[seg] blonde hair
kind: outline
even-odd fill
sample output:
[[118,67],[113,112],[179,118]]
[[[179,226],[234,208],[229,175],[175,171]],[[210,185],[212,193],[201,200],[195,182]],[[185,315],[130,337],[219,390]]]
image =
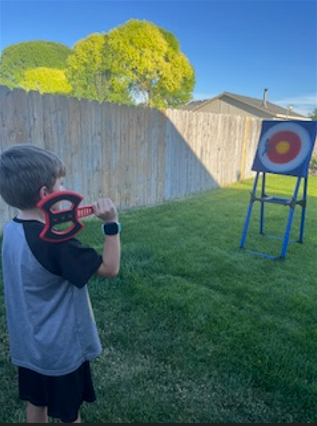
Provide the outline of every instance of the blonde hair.
[[54,154],[48,150],[31,145],[23,144],[18,144],[10,147],[3,152],[0,157],[0,194],[6,203],[21,210],[35,207],[40,198],[38,193],[44,185],[50,193],[55,183],[58,178],[65,176],[66,170],[64,163]]

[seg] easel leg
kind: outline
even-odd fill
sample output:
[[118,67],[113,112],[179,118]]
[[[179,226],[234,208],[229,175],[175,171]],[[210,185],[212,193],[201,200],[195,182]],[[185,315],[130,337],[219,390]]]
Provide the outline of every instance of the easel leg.
[[259,175],[259,173],[257,173],[255,179],[253,189],[251,193],[251,197],[249,205],[245,222],[242,236],[240,244],[240,248],[243,248],[244,246],[247,234],[247,232],[252,211],[254,200],[255,194],[256,196],[256,191]]
[[301,220],[300,228],[299,241],[301,243],[303,243],[303,239],[305,223],[306,206],[307,196],[307,186],[308,180],[306,176],[304,179],[303,197],[301,207],[302,207]]
[[293,202],[290,206],[290,210],[287,224],[282,248],[280,257],[283,259],[286,255],[286,252],[290,234],[293,217],[294,215],[296,202],[300,185],[301,177],[298,177],[293,197]]
[[[263,200],[261,203],[260,212],[260,227],[259,232],[260,234],[264,234],[264,210],[265,208]],[[262,184],[261,197],[262,199],[266,196],[265,191],[266,175],[263,171],[262,176]]]

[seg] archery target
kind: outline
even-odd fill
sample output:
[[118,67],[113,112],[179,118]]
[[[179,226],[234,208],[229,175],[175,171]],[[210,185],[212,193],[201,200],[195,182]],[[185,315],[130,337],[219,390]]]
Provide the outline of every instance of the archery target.
[[311,139],[309,134],[303,126],[293,123],[286,122],[273,125],[265,132],[264,132],[260,139],[257,154],[257,165],[262,164],[265,169],[274,173],[284,174],[299,167],[307,158],[311,151]]

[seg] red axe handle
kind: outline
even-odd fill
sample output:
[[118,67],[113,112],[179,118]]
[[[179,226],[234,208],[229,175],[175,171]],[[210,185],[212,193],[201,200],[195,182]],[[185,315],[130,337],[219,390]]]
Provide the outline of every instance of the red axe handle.
[[[83,229],[84,225],[79,220],[80,218],[88,216],[94,213],[92,205],[89,205],[78,207],[83,198],[81,195],[75,192],[66,190],[53,193],[42,199],[37,205],[45,214],[45,226],[43,230],[40,234],[40,238],[46,241],[55,243],[62,242],[74,237],[79,232]],[[61,210],[53,210],[52,208],[56,203],[66,201],[71,203],[71,207]],[[55,225],[71,222],[71,226],[64,230],[60,231],[54,228]]]
[[77,210],[77,218],[87,217],[88,216],[93,214],[94,213],[93,208],[91,205],[85,205],[87,206],[78,207]]

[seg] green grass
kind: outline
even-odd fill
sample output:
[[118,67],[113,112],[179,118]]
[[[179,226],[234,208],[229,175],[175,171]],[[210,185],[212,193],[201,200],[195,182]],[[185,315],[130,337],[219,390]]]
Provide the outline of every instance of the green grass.
[[[122,260],[120,274],[115,279],[103,280],[96,276],[89,284],[91,298],[104,350],[102,355],[91,364],[98,401],[82,406],[82,417],[84,422],[181,423],[200,422],[217,423],[312,423],[317,422],[317,365],[316,361],[317,323],[317,177],[311,177],[309,181],[304,244],[289,243],[285,261],[277,261],[254,255],[240,249],[240,241],[254,179],[161,205],[121,213],[122,230]],[[0,422],[24,422],[24,404],[17,399],[16,371],[9,360],[2,287],[0,297]],[[259,236],[259,209],[255,203],[245,248],[276,255],[280,253],[282,241]],[[289,207],[266,204],[265,231],[273,235],[284,236]],[[294,192],[294,178],[270,175],[267,181],[267,193],[287,197]],[[102,238],[99,221],[89,220],[80,236],[83,241],[101,251]],[[296,240],[299,234],[300,206],[296,206],[291,238]]]

